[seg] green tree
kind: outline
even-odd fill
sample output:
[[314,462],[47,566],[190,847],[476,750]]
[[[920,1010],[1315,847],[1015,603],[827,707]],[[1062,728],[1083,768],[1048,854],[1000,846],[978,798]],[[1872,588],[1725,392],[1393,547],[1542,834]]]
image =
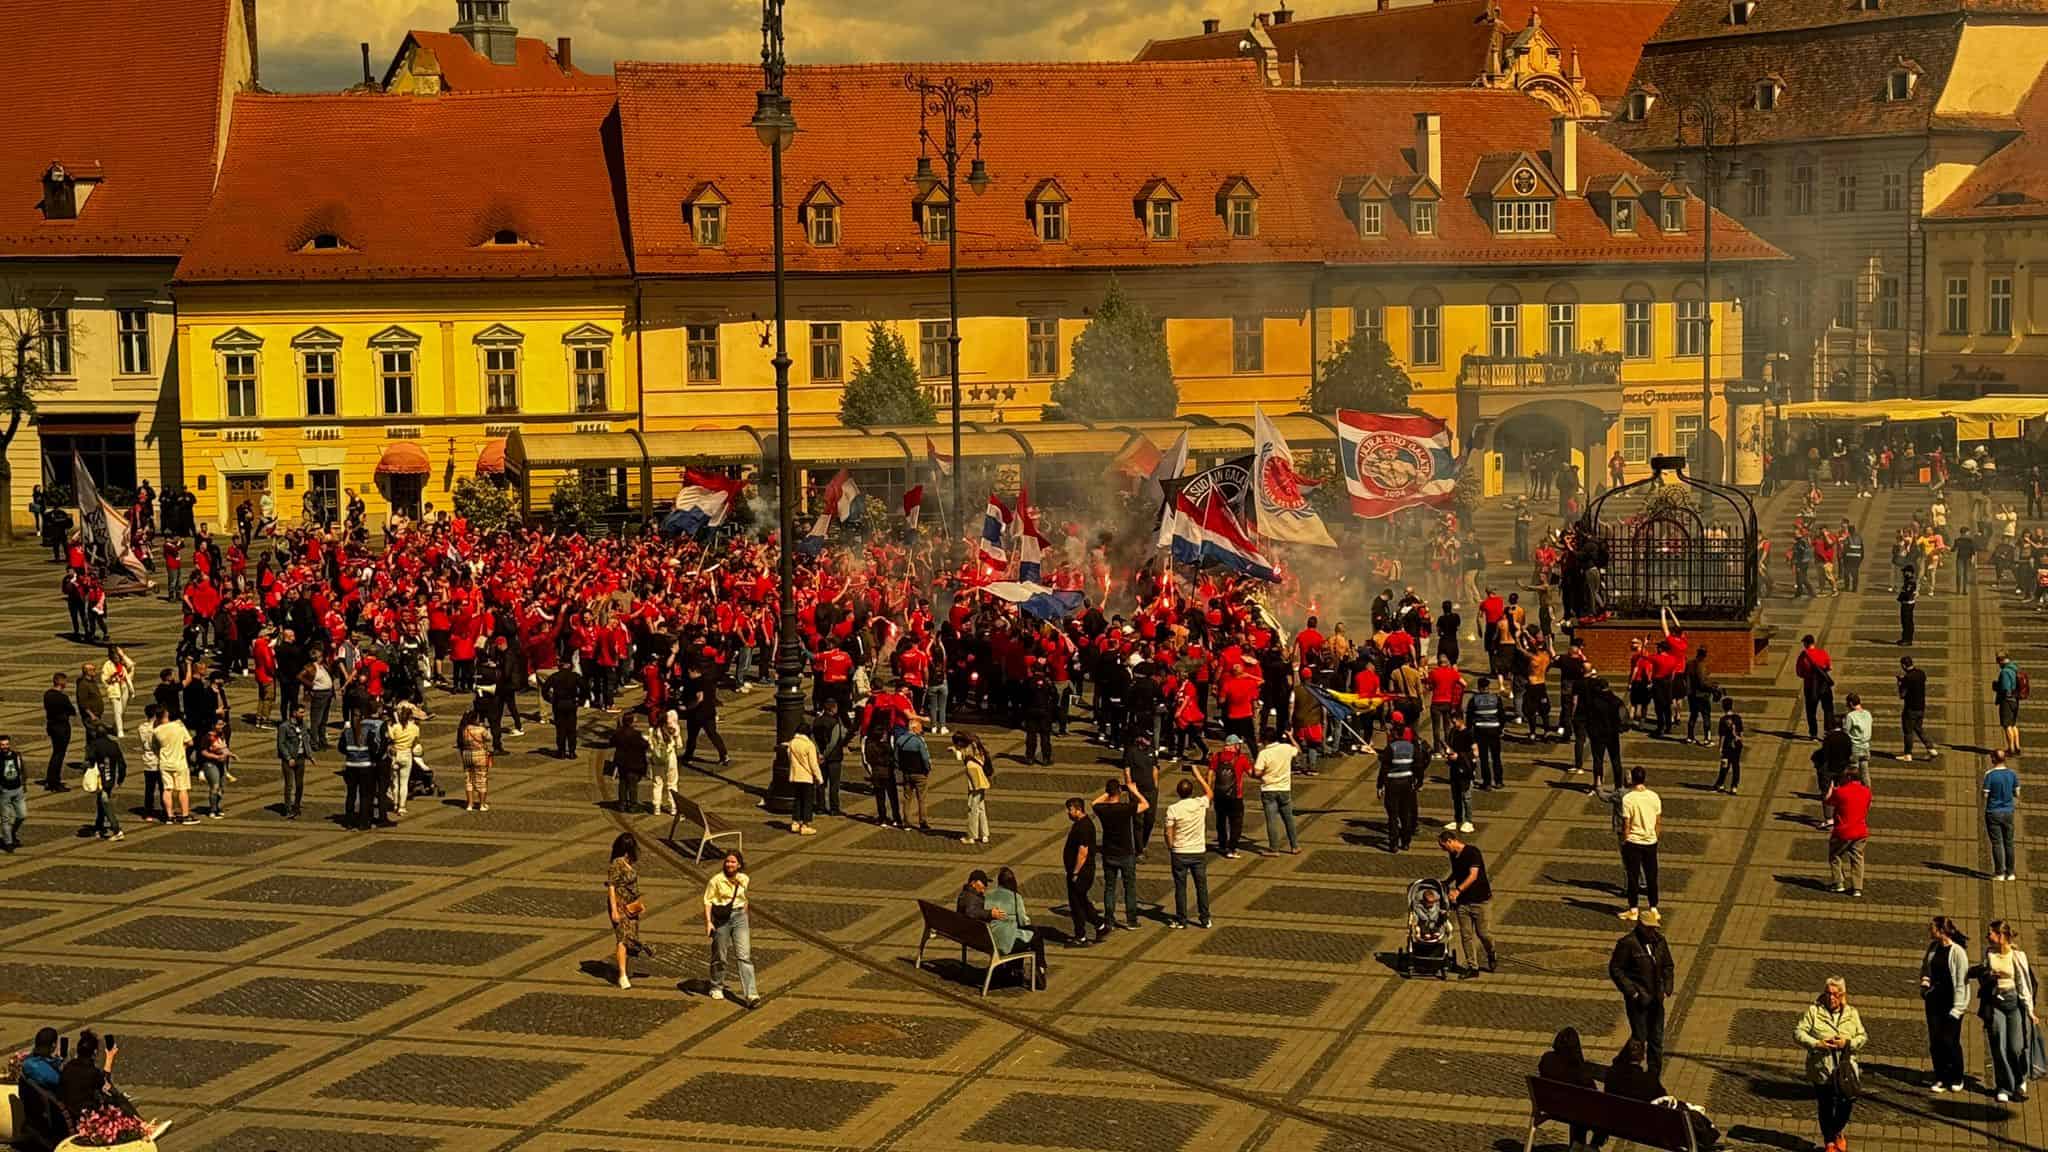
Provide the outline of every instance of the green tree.
[[901,336],[878,321],[869,323],[866,360],[856,362],[854,372],[843,389],[840,406],[841,424],[858,428],[881,425],[930,424],[936,420],[932,401],[920,385],[919,375]]
[[1071,345],[1071,375],[1053,384],[1050,398],[1062,417],[1095,420],[1170,419],[1177,413],[1178,391],[1163,330],[1144,307],[1125,296],[1119,283],[1113,279],[1086,329]]
[[601,479],[586,480],[572,475],[559,481],[550,498],[557,531],[588,534],[602,525],[614,506],[614,495],[609,485]]
[[1367,412],[1393,413],[1407,410],[1413,382],[1383,340],[1340,342],[1302,398],[1302,402],[1309,411],[1327,414],[1343,409]]
[[[43,326],[45,304],[56,302],[31,299],[26,291],[11,287],[0,290],[0,357],[7,358],[0,362],[0,415],[5,415],[4,429],[0,429],[0,543],[12,543],[15,537],[12,513],[13,474],[9,452],[25,418],[37,410],[36,397],[54,387],[54,374],[45,360],[46,341],[52,336]],[[81,333],[76,327],[68,335],[74,346]]]
[[514,501],[509,489],[499,482],[490,479],[471,477],[458,481],[452,493],[455,514],[467,521],[472,530],[482,533],[499,531],[511,525],[515,517]]

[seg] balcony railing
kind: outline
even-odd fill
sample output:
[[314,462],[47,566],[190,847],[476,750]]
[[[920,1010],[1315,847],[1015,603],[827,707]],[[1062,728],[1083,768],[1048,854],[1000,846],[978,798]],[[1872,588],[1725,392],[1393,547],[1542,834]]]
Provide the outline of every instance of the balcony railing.
[[1500,357],[1467,355],[1461,361],[1460,387],[1488,389],[1554,388],[1617,389],[1621,386],[1622,354],[1617,352],[1584,352],[1561,356]]

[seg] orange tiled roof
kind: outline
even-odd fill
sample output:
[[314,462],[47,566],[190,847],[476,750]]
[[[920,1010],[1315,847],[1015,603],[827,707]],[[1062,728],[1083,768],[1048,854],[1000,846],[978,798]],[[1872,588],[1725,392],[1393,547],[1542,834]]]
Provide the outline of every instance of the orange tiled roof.
[[[1615,235],[1587,199],[1556,198],[1553,235],[1523,238],[1494,235],[1478,178],[1499,169],[1502,155],[1525,152],[1549,165],[1551,118],[1546,107],[1518,93],[1465,88],[1281,89],[1267,90],[1276,119],[1288,126],[1294,167],[1321,246],[1332,264],[1471,264],[1538,265],[1568,263],[1699,262],[1701,205],[1693,199],[1686,233],[1665,235],[1645,213],[1635,235]],[[1441,115],[1443,195],[1434,238],[1411,235],[1399,213],[1388,211],[1381,237],[1362,240],[1338,195],[1347,178],[1371,174],[1398,187],[1414,177],[1415,116],[1428,111]],[[1647,187],[1663,181],[1618,149],[1581,130],[1578,147],[1578,171],[1582,187],[1603,175],[1632,174]],[[1716,260],[1775,259],[1780,253],[1724,214],[1715,214],[1714,249]]]
[[[1526,27],[1532,10],[1540,11],[1541,25],[1566,59],[1577,49],[1588,90],[1607,104],[1625,92],[1644,42],[1653,36],[1673,8],[1675,0],[1446,0],[1295,21],[1266,27],[1286,75],[1297,58],[1306,83],[1397,84],[1467,84],[1484,73],[1492,28],[1486,14],[1497,8],[1504,32],[1510,36]],[[1137,58],[1149,62],[1238,58],[1245,29],[1148,42]]]
[[[350,94],[305,96],[243,95],[238,100],[219,192],[177,270],[179,283],[237,281],[355,281],[386,278],[496,279],[627,275],[630,271],[615,205],[611,93],[526,91],[447,94],[427,97]],[[338,236],[343,250],[303,250],[321,232]],[[512,230],[529,244],[486,246],[498,230]]]
[[[565,72],[554,50],[538,38],[517,37],[515,64],[495,65],[489,58],[475,51],[464,37],[456,33],[415,30],[408,33],[407,42],[435,56],[447,91],[468,92],[491,90],[559,88],[611,89],[611,76],[587,73],[573,66]],[[400,60],[405,59],[406,47],[403,43],[384,79],[387,85]]]
[[2019,109],[2016,119],[2022,133],[1986,160],[1927,217],[1933,221],[1956,221],[2048,218],[2048,71],[2044,71]]
[[[212,188],[232,0],[96,0],[65,4],[0,3],[0,44],[7,45],[8,65],[0,71],[0,106],[6,118],[5,140],[0,145],[0,257],[81,256],[176,256],[204,214]],[[42,175],[54,160],[75,171],[99,167],[104,177],[75,221],[46,221],[40,208]]]
[[[1760,0],[1742,25],[1733,24],[1728,0],[1679,0],[1651,43],[1671,43],[1688,40],[1764,36],[1796,31],[1869,25],[1896,25],[1901,21],[1932,17],[1979,16],[2007,18],[2038,18],[2048,14],[2048,0],[1882,0],[1875,10],[1866,10],[1846,0]],[[1550,8],[1543,8],[1547,23]],[[1777,49],[1785,51],[1782,40]]]
[[[801,271],[944,269],[947,246],[922,242],[911,216],[920,104],[902,85],[907,70],[993,79],[994,92],[982,102],[983,152],[996,184],[980,197],[967,190],[964,158],[957,211],[962,265],[969,268],[1162,266],[1313,261],[1320,257],[1306,216],[1292,192],[1284,124],[1275,123],[1254,67],[1247,63],[1164,64],[961,64],[792,67],[786,84],[801,131],[785,158],[791,268]],[[621,63],[616,72],[635,265],[642,273],[681,274],[764,271],[771,265],[769,158],[748,125],[761,75],[752,66]],[[840,198],[840,240],[836,247],[812,248],[796,229],[795,199],[821,180]],[[1260,193],[1257,238],[1232,241],[1206,195],[1231,177],[1245,177]],[[713,179],[731,204],[722,248],[696,246],[680,206],[694,187]],[[1163,178],[1184,195],[1176,240],[1149,242],[1133,204],[1148,181]],[[1067,194],[1068,242],[1041,244],[1025,211],[1026,196],[1049,177]]]

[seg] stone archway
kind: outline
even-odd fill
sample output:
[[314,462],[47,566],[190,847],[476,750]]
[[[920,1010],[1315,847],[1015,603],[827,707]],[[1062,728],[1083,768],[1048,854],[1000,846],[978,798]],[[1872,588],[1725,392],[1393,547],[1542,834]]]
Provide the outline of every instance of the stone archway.
[[1501,494],[1527,494],[1535,490],[1534,474],[1539,467],[1554,469],[1560,463],[1571,463],[1575,444],[1576,413],[1567,418],[1538,406],[1529,405],[1517,408],[1492,429],[1490,470],[1497,470]]

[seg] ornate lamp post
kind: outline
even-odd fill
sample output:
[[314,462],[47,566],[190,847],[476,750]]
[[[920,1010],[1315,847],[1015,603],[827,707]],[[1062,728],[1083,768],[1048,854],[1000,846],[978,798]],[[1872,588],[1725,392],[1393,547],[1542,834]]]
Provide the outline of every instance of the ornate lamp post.
[[795,543],[795,472],[789,447],[790,427],[789,369],[791,362],[786,343],[786,292],[783,152],[792,144],[797,130],[789,99],[784,93],[783,0],[762,0],[762,88],[757,94],[757,111],[750,122],[771,160],[774,266],[774,365],[777,401],[779,584],[780,605],[774,701],[778,750],[766,806],[770,812],[789,812],[794,806],[784,749],[803,722],[804,696],[800,686],[801,654],[795,603],[794,547]]
[[963,82],[950,76],[936,81],[919,73],[904,76],[904,87],[920,100],[919,157],[915,177],[921,193],[929,193],[938,180],[932,169],[930,154],[933,142],[929,120],[937,117],[943,124],[944,187],[947,199],[949,314],[948,346],[951,390],[952,472],[952,504],[962,532],[966,521],[962,495],[960,336],[959,330],[957,168],[960,157],[958,129],[963,117],[971,122],[973,155],[967,182],[976,194],[984,192],[992,181],[981,154],[980,101],[991,93],[994,82],[985,78]]
[[[1711,435],[1714,332],[1712,234],[1717,188],[1724,174],[1718,156],[1723,149],[1730,152],[1724,173],[1728,181],[1742,179],[1745,164],[1736,149],[1739,144],[1739,126],[1734,108],[1718,104],[1708,95],[1700,95],[1681,105],[1676,120],[1676,150],[1680,153],[1673,166],[1672,179],[1683,182],[1686,174],[1685,152],[1692,151],[1700,155],[1702,172],[1701,193],[1704,208],[1701,343],[1702,372],[1701,427],[1697,442],[1702,473],[1708,460],[1705,449]],[[1732,483],[1733,477],[1732,412],[1723,446],[1723,480]],[[1688,144],[1688,128],[1692,129],[1697,142]]]

